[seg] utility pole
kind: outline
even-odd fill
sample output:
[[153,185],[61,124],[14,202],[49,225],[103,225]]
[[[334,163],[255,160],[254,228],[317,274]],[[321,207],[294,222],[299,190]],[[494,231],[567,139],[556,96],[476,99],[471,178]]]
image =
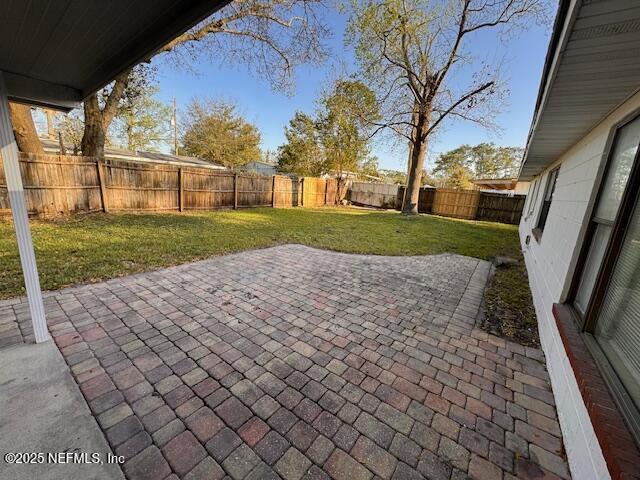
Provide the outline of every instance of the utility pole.
[[172,123],[173,127],[174,145],[174,153],[176,156],[179,155],[178,148],[177,124],[177,114],[176,99],[174,95],[173,100],[173,112]]

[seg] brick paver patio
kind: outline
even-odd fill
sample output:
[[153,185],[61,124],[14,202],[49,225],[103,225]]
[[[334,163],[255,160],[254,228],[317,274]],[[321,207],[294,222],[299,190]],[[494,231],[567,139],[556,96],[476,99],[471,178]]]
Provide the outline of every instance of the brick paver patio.
[[[462,256],[386,257],[349,255],[290,245],[225,256],[154,272],[48,293],[45,300],[51,332],[113,450],[127,459],[123,469],[129,479],[271,479],[455,479],[568,478],[561,437],[542,352],[510,343],[474,328],[490,266],[487,262]],[[31,336],[25,300],[0,302],[0,324],[16,323],[27,342]]]

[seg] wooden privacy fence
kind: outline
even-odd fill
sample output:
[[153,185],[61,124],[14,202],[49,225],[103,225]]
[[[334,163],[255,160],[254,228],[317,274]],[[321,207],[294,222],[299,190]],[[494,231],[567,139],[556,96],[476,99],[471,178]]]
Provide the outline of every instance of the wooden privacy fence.
[[433,202],[432,213],[437,215],[467,219],[475,219],[476,217],[480,192],[471,190],[462,190],[437,188]]
[[[519,224],[526,196],[522,195],[509,196],[504,194],[485,192],[474,190],[462,190],[426,187],[420,189],[418,207],[419,212],[451,217],[469,219],[492,221],[513,224]],[[378,207],[379,201],[375,194],[378,190],[378,184],[362,182],[358,182],[357,189],[373,192],[370,196],[357,193],[358,203]],[[404,198],[405,186],[394,186],[397,190],[395,208],[400,209]],[[353,190],[350,194],[353,199]]]
[[[433,188],[425,187],[426,188],[421,188],[419,194],[418,209],[420,213],[432,213],[433,203],[436,191],[437,190]],[[398,186],[397,201],[396,208],[400,209],[402,205],[404,197],[406,187],[402,186]]]
[[398,190],[398,186],[394,184],[389,184],[362,182],[353,182],[350,187],[349,192],[349,200],[353,203],[362,205],[366,205],[384,208],[395,208],[397,199]]
[[[335,179],[305,178],[294,178],[283,176],[259,176],[197,167],[150,164],[116,161],[99,162],[92,157],[20,154],[20,165],[29,215],[47,216],[84,212],[109,211],[160,211],[207,210],[264,206],[275,207],[317,206],[332,205],[336,203],[337,183]],[[0,158],[0,214],[10,214],[10,209],[3,166]]]
[[327,202],[327,180],[318,178],[306,177],[303,180],[303,195],[302,206],[313,207],[325,205]]
[[526,195],[517,195],[510,197],[497,193],[481,192],[477,212],[477,217],[484,220],[515,224],[519,224],[522,212],[526,199]]

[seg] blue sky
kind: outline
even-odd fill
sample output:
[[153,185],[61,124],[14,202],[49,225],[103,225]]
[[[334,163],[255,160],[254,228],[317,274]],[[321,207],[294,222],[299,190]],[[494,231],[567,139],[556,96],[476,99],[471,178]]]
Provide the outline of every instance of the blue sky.
[[[262,134],[262,148],[274,150],[284,142],[284,128],[297,109],[310,113],[315,109],[315,101],[331,71],[331,58],[322,68],[306,66],[299,67],[296,73],[296,90],[293,96],[273,92],[267,82],[250,73],[240,65],[220,65],[209,62],[203,57],[195,73],[181,70],[160,58],[155,61],[159,68],[158,75],[160,86],[159,99],[169,103],[175,95],[179,109],[184,108],[193,97],[206,96],[234,101],[242,114],[259,128]],[[550,33],[549,27],[535,26],[513,38],[506,45],[496,39],[494,32],[475,36],[472,40],[473,51],[482,57],[491,59],[502,58],[507,62],[504,69],[510,94],[506,106],[496,120],[503,130],[499,133],[491,133],[476,125],[463,122],[448,125],[444,131],[440,131],[430,147],[430,158],[437,154],[454,148],[464,143],[473,144],[490,141],[507,146],[524,146],[532,115]],[[328,21],[333,30],[333,37],[327,42],[332,50],[333,60],[340,58],[348,65],[353,64],[353,53],[343,46],[343,34],[346,23],[346,16],[332,11]],[[406,164],[406,150],[401,147],[393,147],[390,142],[380,141],[375,144],[373,153],[378,157],[380,168],[403,170]]]

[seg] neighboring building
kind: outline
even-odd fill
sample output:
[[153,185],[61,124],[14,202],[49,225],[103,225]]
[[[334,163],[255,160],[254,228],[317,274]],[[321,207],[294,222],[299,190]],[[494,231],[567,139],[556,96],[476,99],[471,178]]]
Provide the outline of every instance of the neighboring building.
[[256,161],[252,161],[240,167],[241,170],[246,172],[253,173],[261,175],[273,175],[277,174],[277,164],[272,163],[258,160]]
[[[155,152],[133,151],[123,149],[105,148],[105,160],[115,160],[142,163],[158,163],[181,166],[205,167],[217,170],[228,170],[223,166],[210,161],[199,158]],[[40,138],[44,151],[48,154],[60,154],[60,146],[58,141],[44,138]],[[65,146],[66,152],[72,152],[73,148]]]
[[472,179],[471,182],[478,190],[485,191],[509,194],[510,195],[526,195],[528,191],[529,185],[529,181],[518,181],[518,179]]
[[[640,479],[640,215],[638,200],[640,188],[640,2],[618,0],[561,1],[551,41],[519,181],[532,181],[519,230],[543,346],[545,353],[573,479]],[[525,395],[529,384],[538,382],[534,375],[523,380]],[[537,400],[529,399],[533,411]]]

